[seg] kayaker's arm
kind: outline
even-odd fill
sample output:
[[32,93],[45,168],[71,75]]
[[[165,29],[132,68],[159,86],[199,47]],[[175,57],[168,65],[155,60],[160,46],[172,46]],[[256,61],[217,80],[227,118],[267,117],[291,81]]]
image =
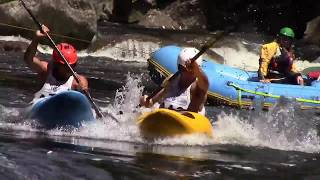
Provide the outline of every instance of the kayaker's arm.
[[207,91],[209,87],[209,81],[207,76],[206,75],[199,66],[196,62],[192,62],[190,61],[186,63],[186,67],[188,70],[189,71],[193,73],[197,79],[196,78],[196,82],[197,88],[198,88],[204,91]]
[[147,101],[148,97],[147,95],[142,96],[140,99],[140,105],[143,106],[148,107],[148,108],[154,105],[155,103],[160,101],[164,96],[166,92],[166,88],[162,88],[164,89],[161,89],[158,93],[148,100]]
[[304,85],[304,81],[302,77],[301,73],[294,71],[290,69],[284,73],[285,77],[289,79],[294,82],[295,80],[296,82],[296,83],[300,85]]
[[201,89],[203,91],[207,92],[209,87],[209,81],[207,76],[206,75],[199,66],[195,63],[192,64],[195,64],[193,70],[194,73],[197,78],[196,82],[197,88]]
[[80,84],[74,79],[73,83],[72,88],[76,90],[82,90],[87,91],[89,90],[88,81],[84,76],[77,74],[78,79],[79,77],[80,83]]
[[188,108],[189,111],[198,112],[202,109],[205,103],[207,98],[207,94],[209,86],[209,82],[208,78],[198,65],[196,65],[193,67],[193,71],[195,75],[197,78],[196,82],[192,85],[191,94],[191,101]]
[[264,80],[265,78],[266,75],[267,77],[268,68],[271,58],[269,54],[268,48],[265,46],[263,46],[261,50],[261,52],[259,62],[259,66],[258,75],[260,79],[260,80]]
[[195,83],[191,88],[191,101],[189,105],[187,110],[189,111],[196,112],[200,112],[205,104],[207,99],[207,91],[203,91],[205,90],[199,88]]
[[169,76],[163,81],[161,85],[162,89],[148,101],[148,97],[149,96],[145,95],[140,98],[140,105],[147,107],[151,107],[152,106],[157,102],[161,101],[164,97],[168,90],[170,82],[169,83],[170,78],[174,75],[171,75]]
[[164,97],[168,91],[170,83],[170,80],[173,75],[168,76],[164,81],[163,81],[161,85],[162,89],[155,95],[152,97],[150,102],[152,102],[152,105],[157,102],[160,102]]
[[258,73],[258,77],[259,75],[260,80],[264,81],[265,80],[268,73],[269,63],[270,65],[271,60],[276,54],[279,48],[279,47],[278,43],[274,42],[273,42],[266,44],[262,45],[260,53],[259,66]]
[[[24,55],[24,60],[30,69],[40,75],[45,74],[47,71],[47,67],[48,63],[44,61],[42,61],[37,57],[35,56],[36,54],[38,44],[41,38],[45,36],[44,34],[39,31],[37,31],[36,34],[31,43],[28,47]],[[43,30],[47,32],[49,32],[49,30],[47,27],[43,26]]]

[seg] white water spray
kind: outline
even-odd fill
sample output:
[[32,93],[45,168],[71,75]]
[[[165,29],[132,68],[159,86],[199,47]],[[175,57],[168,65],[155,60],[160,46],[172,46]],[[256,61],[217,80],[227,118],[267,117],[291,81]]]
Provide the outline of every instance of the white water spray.
[[270,110],[267,113],[263,112],[257,112],[251,113],[249,119],[239,118],[239,115],[227,115],[223,113],[219,116],[215,133],[218,142],[224,144],[238,144],[250,146],[260,146],[283,150],[288,150],[308,152],[318,152],[320,149],[320,140],[315,126],[309,125],[303,119],[296,117],[297,111],[300,111],[296,107],[298,105],[290,100],[285,99],[280,99],[278,103]]
[[[229,46],[224,46],[217,48],[213,48],[211,49],[224,58],[224,64],[234,67],[242,69],[248,71],[257,71],[259,67],[259,54],[256,53],[247,49],[243,43],[239,41],[234,43],[236,43],[236,49],[228,47]],[[301,71],[309,67],[311,67],[320,66],[320,63],[312,63],[308,61],[304,60],[296,60],[297,70]],[[262,45],[256,44],[257,46],[261,46]]]

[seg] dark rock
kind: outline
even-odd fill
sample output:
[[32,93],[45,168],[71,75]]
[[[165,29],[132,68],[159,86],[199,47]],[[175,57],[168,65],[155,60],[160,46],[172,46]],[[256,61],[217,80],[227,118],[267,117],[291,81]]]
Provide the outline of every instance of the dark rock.
[[[320,1],[308,0],[301,1],[295,0],[284,0],[280,1],[272,0],[267,1],[243,0],[157,0],[137,0],[133,2],[125,0],[118,0],[116,6],[119,12],[113,14],[121,21],[122,17],[126,17],[125,22],[133,16],[135,20],[140,21],[139,24],[148,27],[160,27],[165,26],[168,28],[177,28],[177,26],[182,29],[199,29],[206,28],[211,31],[231,29],[230,28],[252,33],[257,32],[263,32],[269,35],[276,35],[281,27],[286,26],[292,27],[295,31],[298,39],[302,38],[306,27],[306,22],[317,16],[320,9]],[[141,14],[136,16],[138,10]],[[121,8],[126,11],[121,12]],[[125,1],[127,3],[119,3]],[[142,14],[146,16],[141,17]]]
[[[56,0],[52,1],[42,0],[27,0],[26,4],[41,23],[46,24],[50,29],[52,33],[60,34],[66,36],[75,37],[81,39],[90,41],[93,37],[96,31],[96,23],[97,17],[95,9],[91,1],[85,0]],[[0,22],[9,24],[28,28],[37,29],[37,27],[21,4],[17,1],[11,1],[13,2],[4,3],[0,5]],[[0,29],[1,35],[15,35],[19,34],[25,37],[29,38],[33,37],[34,32],[1,26]],[[71,43],[79,47],[84,47],[88,45],[87,43],[83,43],[78,41],[73,41],[69,39],[65,38],[61,38],[56,41],[66,41]]]
[[299,40],[296,44],[297,54],[301,59],[306,59],[312,62],[319,62],[320,60],[320,16],[318,16],[307,23],[307,27],[305,31],[303,39]]
[[298,39],[302,37],[306,27],[306,22],[315,17],[318,16],[320,9],[320,2],[311,0],[298,1],[294,0],[284,0],[280,1],[272,0],[267,1],[241,0],[203,0],[203,10],[206,16],[208,24],[208,29],[213,30],[220,29],[224,29],[229,26],[235,26],[240,28],[251,24],[258,28],[251,31],[265,32],[271,35],[276,35],[281,27],[286,26],[292,27],[295,31]]
[[128,23],[129,21],[129,16],[132,10],[132,1],[130,0],[114,0],[113,3],[113,7],[112,16],[110,20],[116,22]]
[[102,20],[111,18],[112,11],[113,7],[113,0],[93,0],[92,4],[94,5],[96,13],[98,17],[98,20]]
[[[319,31],[319,26],[315,25],[319,20],[309,21],[319,16],[320,6],[320,1],[308,0],[301,1],[297,0],[284,0],[280,1],[274,0],[265,1],[247,0],[56,0],[52,1],[44,0],[25,0],[27,5],[40,21],[50,27],[52,33],[60,34],[66,36],[70,36],[90,41],[96,32],[97,19],[108,19],[116,22],[131,23],[140,22],[137,24],[147,27],[160,28],[164,27],[167,29],[205,29],[213,31],[230,29],[230,27],[236,31],[252,33],[257,32],[275,36],[281,27],[286,26],[292,27],[296,33],[297,39],[302,38],[306,34],[304,38],[307,42],[314,43],[319,45],[319,35],[313,35]],[[0,22],[35,29],[37,28],[34,23],[18,1],[2,1],[5,3],[0,4]],[[0,28],[0,35],[15,35],[19,34],[28,38],[32,38],[34,32],[1,25]],[[89,44],[65,38],[54,39],[58,42],[61,41],[67,41],[72,43],[79,47],[85,47]],[[310,21],[306,30],[306,22]]]
[[319,46],[320,48],[320,16],[317,17],[307,23],[307,27],[305,32],[304,33],[304,40],[309,43],[311,43]]
[[167,6],[160,10],[158,9],[153,9],[148,12],[145,16],[138,24],[143,25],[146,27],[163,27],[171,29],[206,29],[206,18],[203,12],[202,13],[201,5],[200,1],[194,0],[190,1],[186,1],[178,0],[167,4]]
[[152,28],[158,27],[170,29],[179,29],[179,24],[170,17],[170,16],[163,12],[155,9],[151,10],[145,15],[145,16],[138,24],[145,27]]
[[307,43],[303,41],[301,41],[296,43],[296,53],[297,57],[298,57],[303,60],[307,60],[311,62],[315,62],[316,59],[319,59],[320,55],[320,47],[314,44]]
[[187,1],[177,1],[171,4],[166,8],[164,9],[165,13],[170,15],[181,27],[183,29],[206,29],[206,18],[203,12],[202,13],[201,5],[200,1],[196,0],[191,0]]
[[0,41],[0,51],[13,52],[24,52],[26,49],[28,45],[29,44],[25,42],[13,41]]

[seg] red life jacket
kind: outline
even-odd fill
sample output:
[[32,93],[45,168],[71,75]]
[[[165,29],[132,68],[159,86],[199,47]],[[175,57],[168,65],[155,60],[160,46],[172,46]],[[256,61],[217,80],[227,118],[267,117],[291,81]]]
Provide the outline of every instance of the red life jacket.
[[313,71],[311,73],[310,71],[307,75],[310,79],[314,79],[313,80],[318,78],[320,75],[320,71]]
[[281,73],[283,73],[291,70],[293,64],[294,56],[292,52],[288,51],[284,48],[281,48],[280,46],[280,50],[281,54],[279,56],[275,57],[272,58],[270,63],[269,66],[269,70],[277,71]]

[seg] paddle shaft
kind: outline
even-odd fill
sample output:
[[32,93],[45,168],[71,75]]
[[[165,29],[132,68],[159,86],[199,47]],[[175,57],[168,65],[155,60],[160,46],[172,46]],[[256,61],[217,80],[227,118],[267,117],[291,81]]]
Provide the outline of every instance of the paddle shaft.
[[[220,39],[222,38],[225,33],[221,33],[218,37],[213,40],[209,41],[201,47],[200,51],[192,58],[190,59],[192,64],[195,61],[204,53],[216,42]],[[149,96],[148,96],[146,100],[149,101],[151,99],[160,92],[163,88],[164,87],[161,87],[159,88]],[[178,76],[181,72],[178,70],[175,74],[168,79],[169,83],[170,82],[176,78],[178,77]]]
[[[64,56],[61,52],[57,47],[55,43],[52,39],[48,33],[43,31],[42,26],[38,20],[35,17],[32,13],[27,7],[23,0],[19,0],[22,4],[23,6],[32,18],[34,22],[38,25],[39,30],[46,35],[46,36],[49,40],[53,47],[58,53],[63,60],[65,64],[68,68],[72,74],[78,84],[80,84],[80,80],[73,69],[67,61]],[[91,103],[95,111],[99,118],[103,118],[103,114],[100,111],[100,110],[93,100],[88,91],[84,90],[82,90],[85,95],[87,98]],[[112,117],[117,121],[116,118]]]

